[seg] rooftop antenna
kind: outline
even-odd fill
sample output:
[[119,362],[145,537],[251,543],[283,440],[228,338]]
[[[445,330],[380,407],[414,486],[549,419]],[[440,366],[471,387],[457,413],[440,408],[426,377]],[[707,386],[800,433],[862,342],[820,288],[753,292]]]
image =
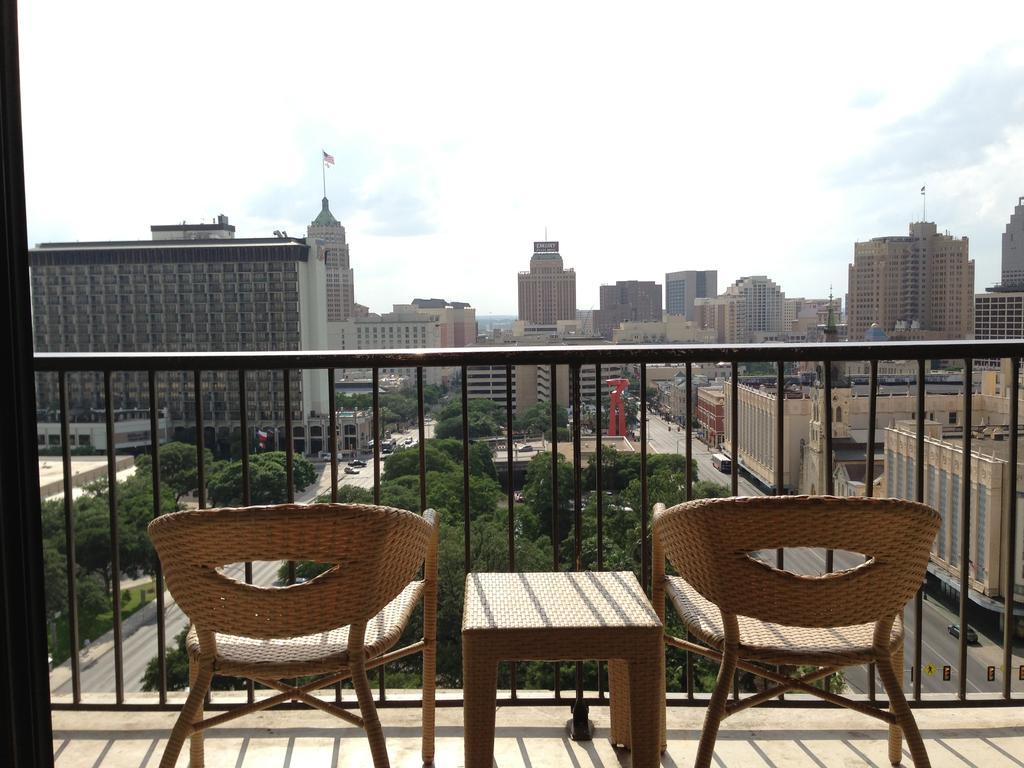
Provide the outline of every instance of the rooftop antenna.
[[922,186],[920,192],[922,199],[923,212],[922,215],[922,222],[927,221],[926,210],[926,186]]

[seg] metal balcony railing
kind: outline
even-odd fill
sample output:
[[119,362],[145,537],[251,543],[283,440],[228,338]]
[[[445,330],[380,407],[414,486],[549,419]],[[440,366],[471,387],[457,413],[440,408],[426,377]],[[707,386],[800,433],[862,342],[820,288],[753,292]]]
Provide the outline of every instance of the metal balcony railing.
[[[450,367],[460,371],[462,458],[462,569],[471,569],[473,536],[470,509],[469,367],[484,366],[504,367],[505,433],[498,450],[504,452],[507,496],[507,560],[509,570],[516,570],[517,509],[514,494],[513,394],[516,365],[544,366],[553,392],[567,370],[569,402],[576,415],[591,407],[596,416],[595,432],[602,432],[602,387],[589,405],[581,397],[581,368],[594,365],[594,381],[601,380],[603,366],[635,365],[639,381],[640,508],[634,512],[640,530],[638,576],[648,591],[651,577],[650,510],[657,499],[648,498],[648,366],[664,364],[683,365],[685,375],[685,433],[681,441],[685,457],[693,456],[693,427],[696,410],[693,365],[726,362],[732,382],[738,381],[740,364],[769,363],[775,367],[774,457],[784,456],[787,365],[819,362],[823,402],[832,403],[832,361],[869,361],[865,494],[872,495],[874,478],[879,361],[912,360],[917,362],[915,499],[925,500],[925,368],[928,360],[962,360],[963,407],[960,562],[969,563],[972,527],[971,482],[973,359],[1009,359],[1009,508],[999,511],[1003,542],[1002,686],[998,694],[968,694],[968,633],[960,632],[955,663],[956,690],[941,696],[923,695],[923,593],[921,589],[908,609],[914,632],[910,689],[917,706],[1020,704],[1022,689],[1015,690],[1013,588],[1021,561],[1018,540],[1017,486],[1020,358],[1024,355],[1024,341],[956,342],[720,346],[716,345],[479,347],[455,350],[398,350],[363,352],[80,354],[36,354],[36,376],[57,376],[64,476],[64,532],[67,554],[66,580],[70,647],[77,650],[75,535],[69,429],[69,378],[84,373],[101,373],[107,435],[114,434],[115,377],[129,371],[147,375],[151,435],[159,434],[158,376],[188,372],[193,390],[199,507],[207,506],[204,449],[203,374],[216,371],[237,375],[237,400],[254,406],[254,388],[247,379],[248,372],[276,372],[282,382],[288,501],[295,501],[292,384],[298,371],[319,371],[333,400],[338,370],[365,369],[370,372],[372,399],[372,435],[381,438],[381,371],[414,370],[417,413],[420,508],[427,507],[425,370]],[[169,708],[166,675],[162,662],[157,703],[126,703],[124,682],[115,445],[106,441],[113,616],[114,696],[106,703],[83,697],[79,653],[71,652],[71,700],[54,702],[55,708]],[[596,490],[596,569],[605,568],[606,505],[601,440],[595,440],[595,488],[582,487],[581,418],[572,419],[571,539],[564,541],[557,514],[551,514],[552,569],[581,568],[584,494]],[[337,409],[332,407],[327,427],[332,499],[338,499],[340,440]],[[156,569],[157,656],[166,659],[164,586]],[[672,704],[704,703],[694,689],[694,659],[686,658],[684,692],[670,695]],[[551,478],[559,477],[557,402],[550,403]],[[372,453],[373,500],[380,503],[383,463],[381,439],[375,439]],[[152,494],[154,515],[161,512],[160,445],[153,444]],[[968,627],[969,569],[959,569],[959,625]],[[250,503],[250,444],[242,438],[242,503]],[[824,456],[833,456],[833,409],[823,408]],[[727,420],[729,445],[744,446],[739,418]],[[687,460],[680,482],[688,499],[694,494],[693,463]],[[741,463],[733,459],[728,479],[733,495],[740,493]],[[569,703],[556,672],[552,692],[540,701]],[[380,704],[410,704],[388,700],[385,672],[378,676]],[[244,407],[238,425],[243,437],[256,428]],[[730,387],[728,413],[739,412],[739,387]],[[876,694],[874,673],[868,673],[866,698],[885,704]],[[522,701],[513,669],[507,703]],[[783,488],[783,461],[774,464],[774,488]],[[597,701],[605,701],[605,678],[598,667]],[[551,482],[552,508],[559,509],[559,482]],[[824,567],[831,572],[837,565],[832,551],[825,553]],[[833,472],[827,470],[823,493],[833,493]],[[785,552],[775,554],[778,567],[785,567]],[[578,667],[576,696],[584,695]],[[245,565],[245,579],[252,581],[252,564]]]

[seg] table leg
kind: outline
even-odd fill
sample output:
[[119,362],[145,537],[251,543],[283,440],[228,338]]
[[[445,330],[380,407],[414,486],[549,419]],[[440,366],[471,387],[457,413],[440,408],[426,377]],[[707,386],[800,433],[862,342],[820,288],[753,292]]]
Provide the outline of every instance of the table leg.
[[497,676],[497,661],[481,648],[474,648],[476,644],[463,637],[463,650],[464,743],[465,768],[492,768],[493,762]]
[[630,705],[629,669],[627,661],[620,659],[610,659],[608,663],[608,674],[610,730],[609,738],[611,743],[616,746],[621,746],[628,749],[631,745],[630,726],[631,719]]
[[663,730],[662,721],[665,705],[663,660],[663,654],[652,653],[637,660],[630,660],[628,664],[629,673],[632,768],[654,768],[659,765]]

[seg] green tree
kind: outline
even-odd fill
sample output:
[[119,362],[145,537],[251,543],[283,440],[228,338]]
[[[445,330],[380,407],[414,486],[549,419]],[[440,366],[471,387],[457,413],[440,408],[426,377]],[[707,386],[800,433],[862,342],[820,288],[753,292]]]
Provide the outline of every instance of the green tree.
[[[195,445],[182,442],[171,442],[159,448],[161,487],[173,491],[175,502],[179,502],[182,496],[195,492],[198,488],[197,458]],[[137,473],[149,476],[152,470],[152,456],[147,454],[136,458]],[[212,470],[214,461],[212,451],[204,449],[205,470],[208,477]]]
[[[250,500],[255,505],[281,503],[288,499],[286,455],[283,451],[256,453],[250,459]],[[242,461],[223,462],[215,467],[208,480],[207,487],[211,503],[218,506],[239,506],[242,502]],[[316,468],[304,457],[296,454],[293,458],[293,473],[295,490],[302,491],[316,480],[317,475]]]
[[[499,435],[503,432],[505,420],[505,410],[503,406],[490,400],[475,399],[468,402],[468,414],[467,418],[470,438],[481,438]],[[462,439],[462,415],[460,402],[453,402],[442,409],[438,416],[438,422],[435,428],[435,437]]]
[[[529,407],[515,417],[513,421],[513,429],[517,432],[532,434],[543,434],[550,435],[551,429],[551,404],[541,402]],[[561,406],[556,406],[556,428],[563,429],[568,426],[568,410]]]
[[372,395],[368,393],[345,393],[339,392],[336,396],[336,406],[341,410],[351,411],[352,410],[369,410],[372,406]]
[[402,427],[416,420],[418,416],[418,406],[416,398],[402,392],[393,392],[380,397],[381,419],[382,424],[395,424]]

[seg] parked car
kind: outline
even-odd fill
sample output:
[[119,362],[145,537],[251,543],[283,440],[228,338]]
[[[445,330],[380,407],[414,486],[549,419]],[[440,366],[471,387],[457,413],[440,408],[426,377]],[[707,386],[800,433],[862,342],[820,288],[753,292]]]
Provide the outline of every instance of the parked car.
[[[968,625],[965,633],[968,644],[978,644],[978,636],[975,630]],[[961,633],[960,625],[957,623],[948,625],[947,630],[954,637],[959,638]]]
[[350,475],[359,474],[360,470],[355,467],[346,465],[344,469],[344,473]]

